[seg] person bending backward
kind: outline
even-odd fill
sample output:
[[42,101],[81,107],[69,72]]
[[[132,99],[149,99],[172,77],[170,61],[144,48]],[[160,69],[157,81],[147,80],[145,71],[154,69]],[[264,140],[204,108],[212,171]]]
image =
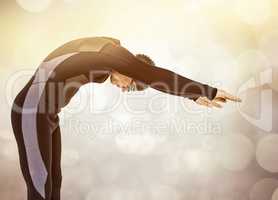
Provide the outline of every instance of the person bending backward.
[[68,103],[81,86],[89,82],[102,83],[109,77],[112,84],[116,85],[124,91],[140,91],[150,87],[162,92],[183,97],[188,98],[203,106],[214,107],[221,107],[220,102],[233,101],[241,101],[240,99],[222,90],[189,79],[166,69],[155,66],[154,62],[147,56],[143,54],[134,55],[125,48],[121,46],[120,41],[114,38],[106,37],[90,37],[74,40],[69,42],[56,49],[45,58],[29,81],[19,93],[14,100],[11,113],[11,120],[15,137],[17,142],[21,170],[26,183],[28,200],[59,200],[62,179],[61,166],[61,138],[58,114]]

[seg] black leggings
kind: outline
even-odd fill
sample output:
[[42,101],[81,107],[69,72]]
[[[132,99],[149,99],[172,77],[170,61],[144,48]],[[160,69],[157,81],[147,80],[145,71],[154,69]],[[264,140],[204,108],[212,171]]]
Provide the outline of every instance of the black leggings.
[[[26,149],[26,142],[24,142],[22,127],[22,113],[12,110],[11,115],[11,119],[12,125],[18,148],[19,158],[21,170],[27,187],[27,192],[28,200],[60,200],[60,192],[62,179],[61,166],[61,138],[60,129],[58,121],[58,114],[56,117],[56,123],[53,123],[46,114],[37,114],[37,138],[40,154],[44,165],[47,172],[47,177],[44,186],[44,195],[41,195],[36,187],[34,187],[34,182],[31,177],[31,170],[30,170],[27,156],[28,156]],[[19,107],[24,100],[23,95],[17,97],[15,102]]]

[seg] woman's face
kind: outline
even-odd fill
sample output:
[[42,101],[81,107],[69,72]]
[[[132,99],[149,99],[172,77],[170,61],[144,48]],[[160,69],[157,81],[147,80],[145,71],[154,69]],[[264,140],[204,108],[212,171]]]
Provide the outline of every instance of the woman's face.
[[113,71],[110,76],[110,80],[112,84],[117,86],[117,87],[121,88],[123,92],[128,91],[128,87],[133,83],[132,78],[129,77],[119,73],[115,71]]

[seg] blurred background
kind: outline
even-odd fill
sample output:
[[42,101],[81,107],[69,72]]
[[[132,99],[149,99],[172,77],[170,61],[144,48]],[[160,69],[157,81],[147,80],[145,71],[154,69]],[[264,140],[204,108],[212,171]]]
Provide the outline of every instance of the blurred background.
[[145,53],[153,59],[157,66],[169,69],[184,76],[225,90],[242,98],[243,102],[239,104],[229,102],[221,109],[209,109],[201,107],[184,98],[163,94],[150,88],[143,92],[121,93],[119,89],[109,84],[109,80],[102,84],[88,84],[82,87],[60,114],[63,147],[62,154],[63,177],[62,198],[70,200],[128,200],[133,199],[162,200],[166,199],[179,200],[278,200],[278,63],[278,1],[274,0],[143,0],[139,1],[131,0],[0,0],[0,25],[1,31],[0,46],[0,111],[0,199],[25,200],[26,189],[19,167],[17,148],[10,124],[10,107],[12,100],[32,75],[40,63],[50,52],[64,43],[77,38],[93,36],[108,36],[118,38],[122,45],[134,53]]

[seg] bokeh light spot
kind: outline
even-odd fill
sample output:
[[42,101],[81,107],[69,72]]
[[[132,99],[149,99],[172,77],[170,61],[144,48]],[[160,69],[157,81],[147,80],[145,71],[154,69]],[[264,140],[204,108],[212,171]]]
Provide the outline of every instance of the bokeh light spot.
[[238,171],[243,170],[249,165],[255,153],[255,149],[254,145],[249,138],[241,134],[227,134],[229,135],[225,135],[219,139],[218,150],[218,157],[219,161],[224,168],[228,170],[234,171]]
[[46,9],[50,4],[52,0],[16,0],[16,1],[21,7],[27,11],[32,12],[40,12]]
[[270,200],[274,191],[278,186],[278,180],[270,178],[266,178],[257,182],[252,188],[249,195],[250,199],[251,200]]
[[270,172],[278,172],[278,159],[277,154],[278,156],[278,150],[277,146],[278,142],[278,135],[276,134],[271,134],[261,139],[258,144],[256,152],[256,157],[258,162],[261,167]]

